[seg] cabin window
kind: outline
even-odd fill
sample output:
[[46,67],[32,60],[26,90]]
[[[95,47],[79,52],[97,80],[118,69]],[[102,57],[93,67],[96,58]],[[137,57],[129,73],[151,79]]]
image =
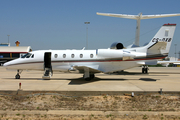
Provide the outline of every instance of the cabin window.
[[23,56],[20,58],[28,58],[33,54],[28,53]]
[[25,58],[29,53],[26,54],[21,57],[21,58]]
[[27,58],[30,58],[31,54],[29,54],[25,57]]
[[72,53],[71,58],[74,58],[75,55],[73,54]]
[[63,54],[63,58],[66,58],[66,54]]
[[54,57],[57,58],[58,56],[58,54],[55,54]]
[[83,54],[80,54],[80,58],[83,58]]
[[93,54],[90,54],[90,58],[93,58]]

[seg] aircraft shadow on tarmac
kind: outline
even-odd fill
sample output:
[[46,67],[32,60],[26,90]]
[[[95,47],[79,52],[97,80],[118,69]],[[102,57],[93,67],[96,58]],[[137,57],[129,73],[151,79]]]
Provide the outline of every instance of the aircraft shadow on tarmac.
[[45,80],[41,78],[23,78],[19,79],[11,78],[4,78],[2,79],[13,80],[19,80],[17,81],[22,80],[26,80],[24,81],[29,80],[34,80],[35,81],[40,80],[44,81],[57,80],[66,80],[66,78],[52,78],[49,80]]
[[180,72],[150,72],[150,74],[180,74]]
[[[23,78],[19,79],[11,78],[4,78],[2,79],[13,80],[19,80],[17,81],[22,80],[40,80],[40,78]],[[41,78],[41,80],[42,80],[42,79]]]
[[[150,72],[145,74],[140,72],[130,72],[124,71],[122,72],[118,72],[107,74],[103,74],[106,75],[149,75],[150,74],[152,76],[169,76],[167,74],[180,74],[180,73],[166,72]],[[165,74],[167,75],[157,75],[158,74]],[[156,74],[156,75],[152,75],[155,74]]]
[[[114,72],[114,73],[111,73],[109,75],[140,75],[140,74],[143,74],[143,73],[140,72],[127,72],[127,71],[123,71],[123,72]],[[147,75],[147,74],[144,74],[144,75]],[[108,74],[108,73],[107,73]]]
[[90,81],[87,81],[82,78],[71,79],[67,79],[72,81],[67,85],[77,85],[86,84],[99,81],[121,81],[132,80],[136,80],[147,81],[148,82],[149,81],[154,82],[160,79],[143,78],[137,79],[125,79],[121,78],[117,79],[103,79],[96,77]]

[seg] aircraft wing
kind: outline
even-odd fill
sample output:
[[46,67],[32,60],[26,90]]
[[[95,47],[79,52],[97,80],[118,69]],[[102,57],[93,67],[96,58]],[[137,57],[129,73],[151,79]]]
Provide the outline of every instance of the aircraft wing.
[[157,61],[158,64],[162,64],[171,63],[176,64],[180,64],[180,61]]
[[88,68],[90,73],[101,73],[103,71],[98,70],[98,67],[100,66],[96,65],[92,65],[88,66],[74,66],[72,67],[78,70],[79,70],[80,73],[84,73],[84,70]]
[[161,61],[151,60],[153,61],[144,62],[146,61],[137,62],[137,64],[142,65],[151,65],[164,64],[171,63],[176,64],[180,64],[180,61]]
[[137,62],[137,64],[142,65],[157,65],[157,60],[152,60],[150,61],[143,61]]

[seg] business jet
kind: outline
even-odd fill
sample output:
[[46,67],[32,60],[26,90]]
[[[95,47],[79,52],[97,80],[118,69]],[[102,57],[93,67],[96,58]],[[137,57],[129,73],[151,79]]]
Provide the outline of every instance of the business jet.
[[17,70],[17,74],[15,77],[16,79],[20,79],[20,73],[24,70],[39,70],[44,71],[43,79],[50,79],[53,74],[53,71],[69,72],[76,71],[83,74],[83,78],[86,80],[90,80],[94,78],[96,73],[106,73],[125,70],[131,68],[141,66],[145,66],[141,69],[143,73],[147,73],[148,69],[145,65],[156,65],[158,60],[162,59],[168,56],[168,55],[173,38],[175,29],[177,24],[164,24],[156,34],[150,41],[147,45],[141,47],[125,48],[123,44],[119,42],[113,43],[110,48],[106,49],[88,50],[83,49],[81,50],[41,50],[30,52],[20,58],[10,61],[3,65],[8,69],[12,69]]

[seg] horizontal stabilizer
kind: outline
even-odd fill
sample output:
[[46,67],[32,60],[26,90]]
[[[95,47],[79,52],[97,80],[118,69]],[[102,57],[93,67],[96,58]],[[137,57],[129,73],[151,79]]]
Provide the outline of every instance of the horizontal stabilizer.
[[120,14],[106,13],[98,13],[98,12],[95,14],[105,16],[116,17],[130,19],[136,19],[134,20],[141,19],[149,19],[158,18],[169,17],[180,16],[179,12],[178,14],[164,14],[150,15],[142,15],[142,13],[138,15],[132,15],[124,14]]

